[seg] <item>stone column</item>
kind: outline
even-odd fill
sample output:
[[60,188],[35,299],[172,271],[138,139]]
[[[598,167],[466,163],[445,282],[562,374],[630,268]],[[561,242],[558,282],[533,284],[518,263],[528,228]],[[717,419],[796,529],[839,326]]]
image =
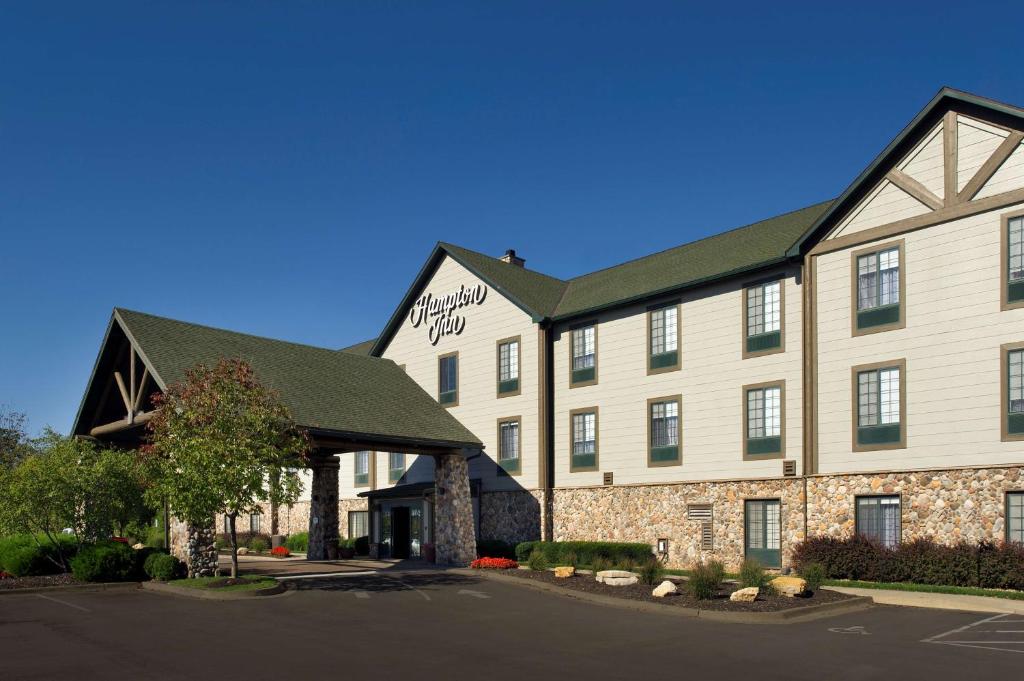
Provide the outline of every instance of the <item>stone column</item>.
[[468,462],[462,454],[436,456],[435,461],[435,509],[434,524],[436,563],[443,565],[467,565],[476,558],[475,527],[469,481]]
[[336,560],[338,551],[339,521],[339,511],[338,498],[340,461],[336,455],[327,457],[316,457],[311,461],[312,475],[310,513],[309,522],[309,540],[307,554],[307,560]]
[[189,577],[206,577],[215,576],[218,568],[218,554],[215,543],[216,536],[213,521],[206,527],[189,524],[172,516],[170,524],[171,545],[170,552],[184,562],[188,570]]

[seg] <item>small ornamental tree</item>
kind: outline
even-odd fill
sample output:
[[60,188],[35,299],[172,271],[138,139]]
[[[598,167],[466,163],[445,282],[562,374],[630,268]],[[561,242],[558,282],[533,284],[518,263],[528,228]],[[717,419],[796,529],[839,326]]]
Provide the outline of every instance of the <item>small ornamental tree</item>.
[[154,397],[156,412],[148,424],[152,440],[142,451],[152,484],[146,493],[152,503],[167,501],[174,514],[190,525],[205,527],[211,525],[216,514],[221,513],[228,517],[233,577],[238,576],[238,548],[236,521],[239,515],[259,511],[261,502],[294,503],[302,490],[296,466],[303,464],[308,448],[307,436],[296,427],[287,408],[280,402],[276,393],[260,384],[249,364],[240,359],[221,359],[213,368],[201,364],[187,372],[183,382],[169,386],[165,392]]

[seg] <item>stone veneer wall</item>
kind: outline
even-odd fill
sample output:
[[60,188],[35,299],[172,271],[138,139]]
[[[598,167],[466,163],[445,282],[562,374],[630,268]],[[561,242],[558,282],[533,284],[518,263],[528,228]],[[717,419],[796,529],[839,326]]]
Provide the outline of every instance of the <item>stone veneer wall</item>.
[[434,525],[436,563],[442,565],[467,565],[476,558],[476,537],[467,461],[460,453],[456,455],[440,455],[435,458],[435,487],[445,492],[435,494]]
[[[287,535],[309,531],[309,522],[310,500],[296,501],[292,506],[283,506],[278,509],[278,529],[280,534]],[[347,538],[348,528],[348,511],[367,510],[368,505],[366,499],[339,499],[339,528],[340,536]],[[270,503],[261,504],[263,517],[261,524],[261,533],[270,534]],[[248,531],[248,519],[241,516],[238,520],[238,532]],[[215,525],[218,534],[223,531],[224,515],[218,514]]]
[[[595,540],[650,543],[654,548],[659,537],[669,539],[669,551],[666,563],[669,567],[689,567],[699,560],[714,559],[723,561],[728,569],[736,570],[744,557],[744,499],[780,498],[782,554],[783,566],[789,565],[793,545],[804,539],[804,487],[801,478],[780,479],[570,488],[554,489],[552,504],[554,541]],[[701,550],[700,521],[687,519],[687,504],[708,503],[713,504],[713,551]]]
[[354,538],[349,536],[349,524],[348,513],[351,511],[368,511],[368,500],[364,498],[358,498],[356,499],[340,499],[338,503],[339,505],[339,527],[340,535],[344,538]]
[[812,476],[808,478],[808,516],[811,535],[851,536],[855,529],[855,496],[866,495],[897,494],[901,497],[902,541],[925,538],[948,544],[960,541],[1001,540],[1005,539],[1005,492],[1024,490],[1024,467],[937,470],[916,472],[890,472],[870,474]]
[[218,554],[214,543],[215,535],[213,526],[204,528],[189,525],[179,519],[172,516],[170,524],[170,553],[184,562],[188,570],[189,577],[198,577],[215,576],[218,566]]
[[494,539],[516,544],[520,542],[537,540],[541,538],[543,524],[544,492],[540,490],[523,491],[503,491],[481,492],[479,502],[479,535],[482,540]]

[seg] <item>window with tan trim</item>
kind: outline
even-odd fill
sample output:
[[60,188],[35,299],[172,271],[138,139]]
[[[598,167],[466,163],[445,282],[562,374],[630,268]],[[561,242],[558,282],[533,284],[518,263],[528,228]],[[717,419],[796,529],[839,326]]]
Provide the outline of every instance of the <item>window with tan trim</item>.
[[371,485],[372,471],[372,456],[370,451],[357,451],[354,455],[354,487],[368,487]]
[[445,407],[453,407],[458,406],[458,351],[439,356],[438,361],[438,402]]
[[1003,441],[1015,441],[1024,440],[1024,343],[1013,343],[1001,345],[1001,428]]
[[521,336],[510,337],[497,341],[497,398],[520,395]]
[[772,280],[748,286],[744,289],[744,304],[743,319],[744,325],[743,354],[744,358],[776,353],[783,351],[784,294],[783,280]]
[[570,472],[594,471],[598,470],[598,407],[593,407],[570,410],[570,425],[571,443]]
[[757,460],[783,458],[785,451],[785,381],[777,381],[743,386],[744,409],[744,460]]
[[572,328],[570,334],[570,388],[593,385],[597,383],[597,326],[595,321]]
[[1002,260],[1001,265],[1001,285],[1002,309],[1006,310],[1024,307],[1024,212],[1017,212],[1002,216],[1001,229]]
[[678,465],[682,463],[681,452],[681,395],[667,397],[653,398],[647,401],[648,437],[648,463],[649,467],[660,466]]
[[679,347],[680,331],[680,305],[677,301],[650,307],[647,313],[648,348],[647,369],[648,375],[656,374],[679,370],[681,366]]
[[520,431],[521,417],[515,416],[498,419],[498,465],[506,474],[515,475],[521,473],[521,444]]
[[906,361],[901,359],[853,367],[852,372],[853,396],[853,451],[866,451],[902,448],[906,447]]
[[406,469],[406,454],[397,452],[389,452],[388,465],[388,482],[393,483],[398,482],[404,476]]
[[896,329],[905,328],[905,294],[904,239],[891,243],[857,251],[852,254],[852,334],[856,336]]

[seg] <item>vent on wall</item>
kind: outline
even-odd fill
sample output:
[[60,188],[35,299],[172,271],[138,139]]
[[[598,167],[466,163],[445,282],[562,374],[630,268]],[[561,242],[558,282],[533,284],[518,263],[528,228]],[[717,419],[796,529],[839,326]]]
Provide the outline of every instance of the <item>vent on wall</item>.
[[613,485],[613,472],[604,472],[603,475],[603,484],[607,486]]
[[796,460],[783,460],[783,475],[789,477],[796,476]]
[[705,551],[713,551],[713,533],[712,522],[711,520],[701,521],[701,549]]
[[689,504],[687,507],[687,517],[691,520],[705,520],[710,521],[712,518],[712,504]]

